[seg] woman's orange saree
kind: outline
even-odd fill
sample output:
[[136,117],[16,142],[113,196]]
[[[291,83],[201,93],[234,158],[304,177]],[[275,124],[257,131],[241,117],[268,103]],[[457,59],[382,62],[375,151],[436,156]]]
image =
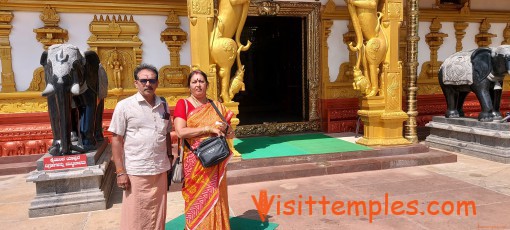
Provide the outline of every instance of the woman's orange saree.
[[[226,230],[230,229],[227,187],[226,176],[226,167],[230,157],[220,163],[220,164],[206,168],[203,167],[195,155],[188,149],[184,148],[183,160],[184,176],[184,183],[182,192],[185,203],[185,209],[186,229]],[[187,127],[195,127],[214,126],[216,121],[221,121],[221,119],[209,102],[191,111],[187,118]],[[210,135],[202,135],[200,136],[186,139],[192,148],[197,148],[201,141]],[[226,117],[228,112],[224,106],[220,103],[214,102],[221,113]]]

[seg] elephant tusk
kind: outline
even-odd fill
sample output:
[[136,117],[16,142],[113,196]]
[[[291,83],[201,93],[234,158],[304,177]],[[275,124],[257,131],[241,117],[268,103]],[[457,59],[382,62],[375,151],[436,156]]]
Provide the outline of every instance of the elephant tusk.
[[494,90],[501,90],[502,88],[502,87],[499,81],[496,81],[495,83]]
[[73,85],[71,89],[71,93],[74,95],[79,95],[80,91],[80,89],[79,84],[73,84]]
[[42,91],[42,96],[48,96],[52,94],[52,92],[53,94],[55,90],[53,85],[51,84],[47,84],[47,85],[43,92]]

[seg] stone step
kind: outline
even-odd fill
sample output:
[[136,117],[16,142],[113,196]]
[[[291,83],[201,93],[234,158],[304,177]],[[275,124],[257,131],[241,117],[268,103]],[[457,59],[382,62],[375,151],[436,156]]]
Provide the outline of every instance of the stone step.
[[22,174],[27,173],[31,171],[36,169],[36,161],[44,154],[34,154],[32,155],[7,156],[0,157],[0,176],[5,175]]
[[18,174],[24,174],[32,171],[36,169],[36,164],[35,160],[31,162],[10,163],[0,164],[0,176]]
[[39,158],[43,156],[43,154],[35,154],[31,155],[27,155],[9,156],[4,156],[0,157],[0,165],[3,164],[15,163],[28,162],[34,162],[38,160]]
[[[295,157],[281,157],[286,159],[267,158],[265,159],[256,159],[262,164],[257,164],[248,160],[234,162],[228,166],[228,185],[268,181],[305,177],[337,174],[355,172],[368,171],[433,164],[448,163],[452,163],[457,161],[457,156],[450,153],[438,150],[432,150],[425,147],[428,150],[424,152],[422,147],[411,146],[407,147],[388,148],[357,152],[358,157],[348,154],[351,158],[343,158],[347,153],[339,154],[333,154],[334,156],[325,157],[316,155],[311,155]],[[295,162],[290,164],[284,164],[278,165],[278,162]],[[276,162],[271,164],[267,163],[268,160]],[[301,159],[304,157],[309,161]],[[419,149],[421,152],[414,152]]]
[[344,152],[321,154],[312,154],[295,156],[281,157],[266,158],[242,160],[235,158],[232,159],[228,166],[228,170],[233,170],[264,167],[299,164],[304,163],[308,163],[328,161],[370,158],[376,156],[380,157],[385,156],[391,156],[427,152],[430,150],[427,146],[420,144],[413,144],[415,145],[401,146],[375,148],[371,150]]

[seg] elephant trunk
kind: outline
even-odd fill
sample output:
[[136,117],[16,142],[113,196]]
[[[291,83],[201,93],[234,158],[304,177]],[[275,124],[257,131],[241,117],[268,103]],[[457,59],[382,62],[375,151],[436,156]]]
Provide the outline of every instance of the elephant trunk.
[[70,93],[62,86],[56,90],[57,104],[56,102],[57,111],[55,111],[59,118],[58,120],[59,124],[60,136],[60,152],[62,155],[71,154],[71,140],[70,135],[72,130],[71,121],[71,103],[72,97]]

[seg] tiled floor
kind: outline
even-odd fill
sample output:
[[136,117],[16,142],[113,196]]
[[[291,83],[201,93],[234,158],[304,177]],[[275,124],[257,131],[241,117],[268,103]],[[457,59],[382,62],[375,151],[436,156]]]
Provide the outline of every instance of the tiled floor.
[[[269,196],[276,195],[268,214],[269,220],[280,225],[278,229],[432,229],[510,229],[510,165],[493,162],[459,154],[457,163],[434,165],[376,171],[343,174],[244,184],[229,186],[229,198],[231,215],[258,219],[258,213],[252,199],[252,195],[259,199],[260,190],[267,190]],[[114,190],[111,206],[107,210],[28,219],[28,207],[35,194],[35,184],[25,182],[25,175],[0,176],[0,229],[118,229],[119,224],[121,195],[120,190]],[[476,202],[476,217],[472,212],[467,216],[454,214],[448,215],[444,214],[432,215],[426,213],[427,206],[433,201],[444,202],[470,200]],[[371,224],[369,214],[356,216],[354,213],[341,215],[332,213],[331,204],[335,201],[364,201],[368,203],[372,199],[373,210],[377,209],[376,201],[382,205],[380,215],[373,215]],[[394,205],[398,200],[407,203],[416,200],[417,215],[406,215],[384,214],[385,198],[388,194],[388,205]],[[170,191],[169,195],[167,221],[182,214],[184,206],[180,191]],[[319,201],[323,198],[331,203],[326,205],[325,214],[322,205],[316,203],[312,208],[312,215],[308,215],[310,210],[305,202],[310,195],[315,200]],[[284,203],[292,200],[296,201],[292,215],[284,215],[283,211],[291,212]],[[297,214],[299,200],[303,203],[301,216]],[[413,209],[408,208],[404,205],[403,209],[412,213]],[[434,206],[432,210],[440,210],[441,206]],[[280,201],[280,213],[278,214],[277,205]],[[452,206],[446,205],[446,212]],[[178,190],[177,186],[172,190]]]

